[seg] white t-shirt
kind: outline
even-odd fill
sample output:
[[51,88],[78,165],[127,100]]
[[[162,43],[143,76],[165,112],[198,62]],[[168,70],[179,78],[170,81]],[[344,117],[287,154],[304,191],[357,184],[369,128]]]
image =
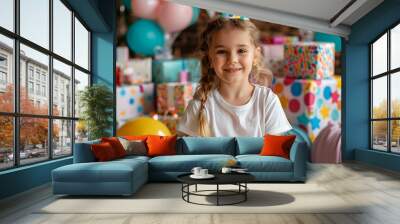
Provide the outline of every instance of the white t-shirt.
[[[277,96],[267,87],[256,85],[250,100],[246,104],[238,106],[233,105],[226,102],[217,89],[212,90],[208,96],[205,106],[205,111],[206,119],[210,128],[210,134],[215,137],[226,136],[244,136],[261,137],[267,134],[279,134],[293,129],[288,121]],[[178,125],[177,130],[191,136],[199,136],[198,127],[198,115],[201,101],[192,99],[189,103],[183,116]]]

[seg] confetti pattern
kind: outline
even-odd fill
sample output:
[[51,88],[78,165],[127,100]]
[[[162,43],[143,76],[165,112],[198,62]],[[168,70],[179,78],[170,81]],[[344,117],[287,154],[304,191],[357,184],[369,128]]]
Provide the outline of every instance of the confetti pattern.
[[291,77],[281,78],[275,77],[274,79],[273,90],[277,95],[285,112],[288,119],[293,126],[298,126],[305,131],[313,141],[323,127],[324,128],[328,123],[330,121],[334,123],[340,123],[341,115],[341,81],[340,77],[335,77],[334,79],[314,80],[289,78]]
[[154,100],[154,83],[149,83],[147,84],[140,84],[118,87],[117,88],[117,120],[119,128],[126,122],[138,116],[151,113],[155,111]]
[[334,45],[333,43],[311,42],[301,42],[296,44],[286,45],[284,47],[284,61],[283,72],[286,76],[295,78],[304,79],[319,79],[332,78],[334,74],[334,64],[335,58]]

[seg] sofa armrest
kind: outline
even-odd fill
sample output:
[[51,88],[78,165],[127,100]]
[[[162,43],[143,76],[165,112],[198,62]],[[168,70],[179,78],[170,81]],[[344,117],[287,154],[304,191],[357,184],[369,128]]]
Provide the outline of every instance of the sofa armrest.
[[73,159],[73,163],[78,163],[95,162],[96,160],[91,150],[91,145],[97,143],[92,141],[93,142],[75,143],[74,148]]
[[293,163],[294,168],[293,173],[293,177],[294,181],[304,181],[306,180],[307,168],[307,163],[308,153],[307,144],[304,142],[294,142],[291,148],[290,155],[290,159]]

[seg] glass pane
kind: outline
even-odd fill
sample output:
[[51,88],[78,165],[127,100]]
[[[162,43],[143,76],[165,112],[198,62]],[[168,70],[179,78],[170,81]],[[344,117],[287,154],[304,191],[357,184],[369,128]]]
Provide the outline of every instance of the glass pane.
[[89,33],[86,29],[76,17],[75,20],[75,63],[86,69],[89,69]]
[[0,112],[14,112],[14,87],[13,56],[13,40],[2,35],[0,35],[0,93]]
[[391,30],[391,69],[399,68],[400,66],[400,24]]
[[59,157],[72,154],[72,121],[68,120],[54,120],[53,123],[53,157]]
[[89,75],[80,71],[80,70],[75,69],[75,117],[79,117],[81,113],[80,100],[80,94],[85,88],[85,87],[89,86]]
[[48,148],[48,119],[40,118],[21,117],[20,120],[20,164],[25,164],[37,162],[43,160],[49,159]]
[[400,120],[393,120],[395,121],[391,121],[391,142],[392,140],[391,147],[391,151],[393,152],[400,153]]
[[48,49],[49,43],[49,0],[34,0],[36,1],[28,0],[20,0],[20,34],[27,39],[43,47]]
[[11,31],[14,31],[14,25],[13,21],[14,15],[14,11],[13,0],[1,0],[0,3],[0,26],[7,29]]
[[72,46],[71,42],[72,34],[72,23],[71,25],[72,12],[59,0],[53,0],[53,18],[54,16],[53,23],[53,51],[58,54],[68,59],[68,60],[72,60],[71,55],[71,50]]
[[3,169],[7,168],[12,167],[14,163],[13,144],[13,118],[9,116],[0,116],[0,166],[0,170]]
[[373,149],[384,151],[387,151],[387,121],[373,121],[372,124],[372,133],[373,145]]
[[391,116],[394,117],[399,117],[400,119],[400,89],[397,87],[400,86],[400,72],[398,72],[396,73],[391,75]]
[[387,118],[387,77],[385,76],[373,80],[373,87],[372,92],[373,100],[372,98],[373,106],[373,113],[372,118]]
[[71,66],[65,64],[55,59],[53,61],[53,92],[52,90],[53,96],[53,115],[67,117],[72,117],[72,77],[71,72],[72,74]]
[[47,115],[48,113],[49,98],[48,87],[48,62],[49,60],[48,56],[33,49],[21,44],[20,83],[21,81],[20,90],[20,107],[21,113],[30,114],[34,114]]
[[373,76],[387,71],[387,34],[385,34],[374,43],[373,44],[372,60],[373,72]]
[[88,140],[88,131],[86,123],[84,120],[78,120],[80,121],[75,121],[75,143],[79,142],[83,142]]

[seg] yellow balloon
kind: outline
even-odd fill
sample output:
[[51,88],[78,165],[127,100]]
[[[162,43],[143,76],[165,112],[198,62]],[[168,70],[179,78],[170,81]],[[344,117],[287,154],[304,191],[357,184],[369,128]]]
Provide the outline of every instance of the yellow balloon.
[[170,131],[167,126],[160,121],[154,119],[149,117],[138,117],[134,119],[125,123],[122,127],[117,130],[117,136],[148,135],[153,135],[168,136],[172,135]]

